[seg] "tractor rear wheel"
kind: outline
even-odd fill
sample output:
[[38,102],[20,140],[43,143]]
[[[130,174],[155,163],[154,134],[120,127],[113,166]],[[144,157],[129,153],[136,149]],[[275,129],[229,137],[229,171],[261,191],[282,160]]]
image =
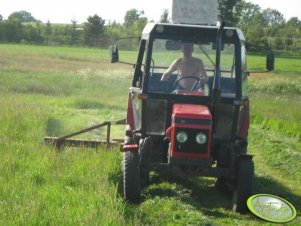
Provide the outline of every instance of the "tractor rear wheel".
[[230,179],[228,178],[223,177],[219,177],[219,179],[218,177],[215,183],[215,187],[218,191],[222,192],[227,193],[231,192],[231,186]]
[[142,141],[140,143],[139,153],[140,157],[140,178],[141,186],[143,187],[149,184],[149,174],[150,172],[149,167],[150,155],[152,146],[152,142],[151,137],[147,137]]
[[134,151],[126,151],[128,152],[124,152],[123,171],[123,189],[124,195],[126,200],[133,203],[139,203],[140,201],[141,192],[140,179],[140,171],[139,160],[139,156],[138,152]]
[[245,213],[246,213],[248,209],[246,204],[247,200],[252,194],[252,188],[254,172],[254,164],[252,160],[250,159],[240,159],[238,165],[237,169],[238,171],[237,173],[236,184],[232,197],[232,208],[234,212]]

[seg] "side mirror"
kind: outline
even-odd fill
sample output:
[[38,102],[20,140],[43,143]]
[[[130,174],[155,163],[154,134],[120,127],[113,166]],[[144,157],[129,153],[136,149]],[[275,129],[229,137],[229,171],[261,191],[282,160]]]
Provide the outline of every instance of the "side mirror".
[[166,40],[165,47],[168,51],[169,50],[180,50],[181,46],[181,41],[168,40],[167,42]]
[[266,58],[266,68],[269,72],[270,71],[274,70],[274,58],[275,60],[274,54],[271,50],[267,55]]
[[110,47],[111,63],[115,63],[119,61],[119,58],[118,47],[114,45],[110,46]]

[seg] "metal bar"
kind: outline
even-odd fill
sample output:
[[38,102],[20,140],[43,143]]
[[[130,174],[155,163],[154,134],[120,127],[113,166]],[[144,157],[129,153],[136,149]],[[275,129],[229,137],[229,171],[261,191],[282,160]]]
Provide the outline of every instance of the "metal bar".
[[[123,142],[116,141],[112,141],[108,143],[109,142],[103,141],[88,140],[78,139],[66,139],[62,141],[61,141],[60,145],[64,146],[81,147],[90,147],[94,148],[100,146],[117,145],[121,145],[122,143]],[[55,144],[57,140],[57,137],[45,137],[44,140],[46,144]]]
[[120,120],[111,122],[110,121],[104,122],[100,124],[84,129],[76,132],[65,135],[57,138],[57,140],[58,142],[74,136],[90,131],[107,125],[110,123],[111,124],[118,125],[125,124],[125,119]]
[[111,126],[111,122],[108,122],[107,127],[107,139],[106,140],[109,145],[110,142],[110,134]]
[[[94,147],[105,144],[110,145],[119,144],[122,142],[115,142],[117,141],[110,142],[110,137],[111,125],[122,125],[126,124],[126,119],[122,119],[122,120],[113,121],[113,122],[110,121],[104,122],[100,124],[75,132],[59,137],[45,137],[44,140],[46,144],[50,144],[55,146],[57,149],[61,149],[64,145],[77,146],[83,146]],[[105,142],[101,141],[80,140],[76,139],[68,139],[68,138],[99,128],[104,126],[107,126],[107,137]]]
[[126,119],[120,119],[122,120],[113,121],[109,122],[113,125],[122,125],[126,124]]
[[57,138],[57,141],[61,141],[74,136],[90,131],[104,126],[107,125],[107,122],[105,122],[85,129],[75,132],[62,136]]

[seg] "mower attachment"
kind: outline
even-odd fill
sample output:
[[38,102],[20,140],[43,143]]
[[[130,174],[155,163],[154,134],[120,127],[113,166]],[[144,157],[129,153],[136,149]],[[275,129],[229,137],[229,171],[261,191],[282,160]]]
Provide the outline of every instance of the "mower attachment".
[[[123,141],[123,139],[114,139],[110,142],[110,137],[111,125],[124,125],[126,122],[125,118],[121,120],[113,121],[107,121],[85,129],[78,131],[59,137],[46,137],[44,138],[44,142],[53,146],[57,149],[60,150],[65,146],[80,147],[95,147],[93,148],[103,145],[109,146],[116,145],[121,145]],[[88,132],[92,130],[100,128],[106,126],[107,126],[107,128],[106,141],[95,140],[71,139],[70,138],[80,134]]]

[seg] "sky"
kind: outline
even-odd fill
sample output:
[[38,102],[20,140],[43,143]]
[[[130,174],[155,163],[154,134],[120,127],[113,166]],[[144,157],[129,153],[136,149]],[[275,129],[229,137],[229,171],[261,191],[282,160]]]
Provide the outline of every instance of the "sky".
[[[171,17],[172,0],[107,0],[109,1],[101,0],[51,0],[47,1],[39,0],[0,0],[0,15],[2,15],[4,19],[7,19],[10,14],[14,12],[24,10],[30,13],[35,18],[45,23],[49,20],[52,23],[70,23],[73,19],[79,24],[87,21],[87,18],[96,14],[107,22],[111,21],[111,22],[115,21],[122,24],[126,11],[134,8],[140,11],[144,10],[144,15],[149,19],[147,20],[159,21],[164,9],[168,9]],[[258,5],[263,9],[270,8],[275,9],[282,13],[287,21],[292,17],[298,17],[301,21],[301,0],[246,0]]]

